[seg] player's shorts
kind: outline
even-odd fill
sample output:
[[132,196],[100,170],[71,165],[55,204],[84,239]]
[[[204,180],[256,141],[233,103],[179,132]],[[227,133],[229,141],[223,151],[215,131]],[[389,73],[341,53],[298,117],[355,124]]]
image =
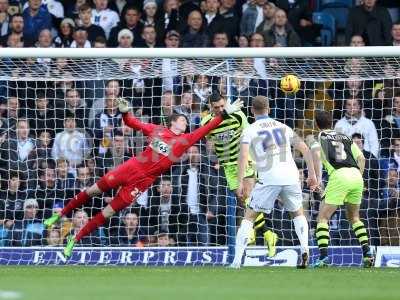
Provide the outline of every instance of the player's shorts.
[[332,172],[329,178],[327,186],[325,190],[324,197],[324,201],[328,204],[340,206],[346,203],[358,205],[361,203],[364,186],[363,180],[362,176],[360,172],[357,168],[342,168]]
[[131,159],[118,166],[114,169],[106,173],[97,183],[99,187],[102,191],[107,191],[113,189],[119,188],[116,197],[120,198],[123,202],[129,205],[135,200],[134,193],[135,189],[137,189],[141,192],[143,192],[149,188],[153,184],[157,177],[155,176],[149,176],[142,171],[135,160]]
[[279,196],[283,203],[285,209],[290,212],[294,212],[298,210],[302,207],[303,196],[302,195],[302,190],[300,184],[288,185],[266,185],[257,182],[251,194],[249,207],[256,212],[260,212],[269,213],[274,207],[275,202]]
[[[237,163],[232,165],[224,165],[224,170],[229,190],[233,191],[237,189],[238,187],[238,167]],[[255,173],[254,169],[250,166],[247,166],[245,172],[245,178],[250,178],[255,177]]]

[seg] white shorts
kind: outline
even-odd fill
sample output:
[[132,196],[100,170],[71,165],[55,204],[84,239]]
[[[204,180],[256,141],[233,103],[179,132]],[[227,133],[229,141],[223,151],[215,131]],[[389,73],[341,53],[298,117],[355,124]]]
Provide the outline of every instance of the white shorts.
[[268,213],[274,208],[274,204],[278,197],[280,197],[283,203],[284,208],[288,211],[292,212],[296,211],[302,207],[302,203],[303,199],[302,192],[300,184],[288,185],[265,185],[257,183],[251,193],[249,207],[257,212],[263,212]]

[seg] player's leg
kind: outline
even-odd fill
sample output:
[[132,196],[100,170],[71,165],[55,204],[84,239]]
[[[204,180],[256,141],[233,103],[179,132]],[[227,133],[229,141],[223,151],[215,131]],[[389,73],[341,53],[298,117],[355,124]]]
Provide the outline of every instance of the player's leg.
[[272,210],[275,200],[280,192],[280,187],[272,186],[265,186],[260,184],[256,184],[251,194],[251,200],[249,205],[246,209],[244,218],[242,221],[236,236],[235,252],[235,256],[231,267],[236,268],[240,268],[241,263],[244,252],[249,240],[249,237],[253,229],[253,224],[259,213]]
[[70,213],[76,208],[80,207],[85,203],[91,198],[101,194],[119,186],[125,183],[126,179],[126,175],[129,170],[128,166],[129,160],[115,169],[109,172],[99,179],[98,181],[88,188],[80,192],[71,199],[68,202],[61,212],[53,214],[50,218],[44,221],[44,225],[47,227],[50,227],[60,219],[61,217]]
[[305,268],[308,266],[309,254],[309,247],[308,242],[309,232],[309,228],[307,220],[304,214],[304,211],[302,205],[303,199],[301,186],[302,185],[298,184],[283,186],[280,196],[283,201],[284,208],[289,211],[292,217],[295,229],[295,231],[300,243],[301,256],[301,260],[298,266],[300,268]]
[[314,267],[323,267],[328,265],[328,249],[330,236],[329,235],[329,227],[328,223],[330,219],[333,214],[337,209],[338,205],[327,204],[324,200],[320,206],[320,210],[317,219],[316,235],[317,243],[320,254],[319,259],[315,262]]
[[134,191],[130,192],[124,187],[116,196],[102,211],[98,213],[79,231],[75,237],[69,237],[66,247],[64,249],[64,255],[67,259],[72,255],[72,251],[76,243],[80,241],[84,237],[88,235],[95,230],[104,224],[109,217],[113,216],[117,212],[127,207],[136,199],[139,194],[139,190],[135,189]]
[[369,246],[368,235],[367,231],[364,224],[360,219],[359,214],[359,210],[362,199],[363,191],[364,188],[363,179],[360,173],[357,169],[353,168],[348,170],[348,184],[349,192],[346,197],[347,218],[352,225],[352,228],[361,246],[363,254],[365,267],[371,267],[374,262],[374,257]]

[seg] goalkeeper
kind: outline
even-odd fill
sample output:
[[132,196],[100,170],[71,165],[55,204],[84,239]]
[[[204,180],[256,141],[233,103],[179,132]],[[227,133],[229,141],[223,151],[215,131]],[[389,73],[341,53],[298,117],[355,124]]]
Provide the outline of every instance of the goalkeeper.
[[155,181],[160,175],[169,170],[172,164],[179,161],[184,152],[203,137],[211,130],[217,127],[223,120],[236,111],[240,110],[242,103],[237,101],[221,110],[207,125],[199,128],[192,133],[184,134],[188,125],[186,117],[181,114],[174,114],[170,116],[170,123],[168,128],[152,124],[142,123],[130,113],[127,101],[122,99],[118,99],[118,107],[122,114],[125,124],[134,129],[141,131],[150,138],[149,144],[144,151],[136,157],[133,157],[113,170],[107,173],[92,186],[76,195],[64,208],[61,212],[55,214],[44,222],[45,226],[50,227],[64,215],[69,214],[72,210],[81,206],[92,197],[103,193],[115,188],[119,188],[119,191],[110,204],[105,207],[101,212],[96,215],[81,229],[75,237],[70,236],[64,249],[64,255],[67,259],[71,256],[74,245],[97,228],[103,225],[109,217],[133,203],[140,192],[147,190]]
[[[240,138],[243,131],[249,124],[245,115],[242,111],[237,111],[224,120],[218,127],[209,132],[206,138],[212,141],[220,164],[223,166],[229,190],[235,193],[238,187],[238,159],[240,144]],[[221,113],[229,102],[224,99],[218,92],[213,92],[209,99],[212,114],[209,114],[202,119],[201,124],[206,125],[213,120],[213,117]],[[249,165],[246,170],[244,182],[244,195],[243,199],[247,206],[249,195],[255,184],[255,170]],[[270,230],[264,231],[264,239],[265,243],[268,248],[268,256],[271,257],[275,255],[276,251],[277,234]],[[265,221],[264,214],[260,212],[254,223],[253,231],[250,236],[249,244],[255,243],[255,231],[264,227]]]

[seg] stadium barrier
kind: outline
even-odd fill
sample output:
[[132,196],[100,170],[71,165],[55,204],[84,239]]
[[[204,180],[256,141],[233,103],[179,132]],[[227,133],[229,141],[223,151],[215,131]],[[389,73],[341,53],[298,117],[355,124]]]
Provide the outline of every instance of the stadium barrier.
[[[2,247],[0,251],[0,265],[107,265],[130,266],[225,266],[228,262],[228,247],[156,247],[142,248],[120,247],[104,247],[100,248],[90,247],[76,248],[70,260],[65,260],[60,247],[51,248],[39,247]],[[278,247],[276,256],[272,258],[266,257],[266,247],[253,246],[247,248],[243,266],[259,267],[268,266],[283,266],[292,267],[296,266],[300,255],[299,247]],[[331,247],[329,251],[332,266],[349,267],[356,267],[362,264],[362,255],[360,247],[349,247]],[[400,247],[377,247],[377,267],[383,266],[400,267]],[[318,247],[311,247],[311,264],[318,256]]]

